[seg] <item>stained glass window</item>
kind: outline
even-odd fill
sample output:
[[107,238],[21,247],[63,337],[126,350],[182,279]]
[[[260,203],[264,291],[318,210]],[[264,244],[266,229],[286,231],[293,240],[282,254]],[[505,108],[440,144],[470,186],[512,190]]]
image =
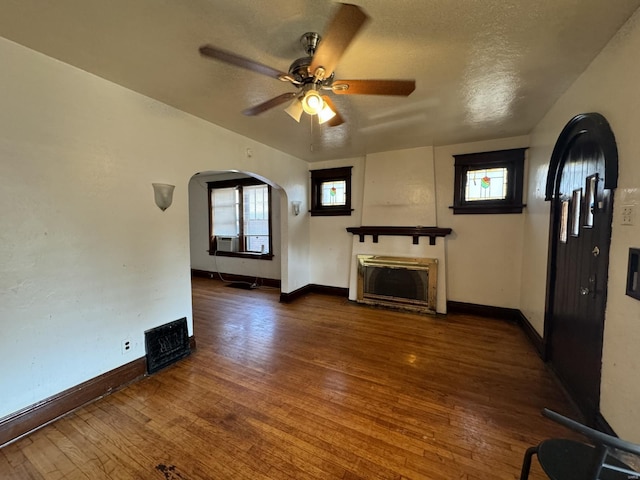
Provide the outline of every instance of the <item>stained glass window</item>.
[[335,168],[316,170],[311,170],[311,207],[310,212],[312,216],[337,215],[351,215],[351,173],[352,167],[340,167]]
[[520,213],[525,205],[522,203],[525,154],[525,148],[467,154],[454,155],[454,202],[452,207],[454,214],[487,214]]
[[505,199],[507,194],[508,174],[507,168],[492,168],[488,169],[470,170],[466,172],[467,178],[465,192],[465,201],[471,201],[496,200],[501,200]]
[[342,181],[337,181],[323,182],[321,185],[321,202],[322,206],[342,206],[346,204],[346,183],[343,179]]

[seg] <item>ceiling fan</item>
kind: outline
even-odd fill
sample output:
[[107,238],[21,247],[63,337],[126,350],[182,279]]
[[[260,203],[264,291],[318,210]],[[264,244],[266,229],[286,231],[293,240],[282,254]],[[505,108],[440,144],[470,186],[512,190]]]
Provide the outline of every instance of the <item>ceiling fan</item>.
[[292,99],[292,103],[284,110],[299,122],[303,112],[318,116],[319,123],[326,123],[330,126],[336,126],[345,122],[328,95],[320,95],[324,90],[336,94],[363,94],[409,96],[415,88],[415,80],[334,80],[334,70],[347,48],[369,17],[360,7],[350,4],[339,4],[339,8],[327,27],[323,39],[318,33],[312,32],[305,33],[301,39],[307,55],[294,61],[286,73],[260,63],[210,45],[203,45],[199,49],[201,55],[256,72],[294,85],[298,90],[282,94],[255,106],[245,109],[242,113],[249,116],[257,115]]

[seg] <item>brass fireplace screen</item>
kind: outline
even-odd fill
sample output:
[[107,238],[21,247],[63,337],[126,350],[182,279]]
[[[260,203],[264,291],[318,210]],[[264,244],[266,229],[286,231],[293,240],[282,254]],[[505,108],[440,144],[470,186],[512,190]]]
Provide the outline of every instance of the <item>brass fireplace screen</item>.
[[423,258],[413,258],[371,255],[358,255],[357,301],[361,303],[399,308],[428,313],[436,313],[437,269],[437,259]]

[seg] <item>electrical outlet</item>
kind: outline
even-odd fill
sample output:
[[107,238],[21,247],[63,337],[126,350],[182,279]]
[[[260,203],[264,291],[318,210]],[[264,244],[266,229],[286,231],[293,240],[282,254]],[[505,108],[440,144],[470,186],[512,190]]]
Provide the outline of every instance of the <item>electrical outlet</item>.
[[123,355],[129,353],[132,349],[132,344],[130,340],[129,339],[125,339],[124,341],[123,339],[121,346]]
[[622,208],[622,217],[621,224],[624,225],[633,225],[634,217],[634,205],[623,205]]

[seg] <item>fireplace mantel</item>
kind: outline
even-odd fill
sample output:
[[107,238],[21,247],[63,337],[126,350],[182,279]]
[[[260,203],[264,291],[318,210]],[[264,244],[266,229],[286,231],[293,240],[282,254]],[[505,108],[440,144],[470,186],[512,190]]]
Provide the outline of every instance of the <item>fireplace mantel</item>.
[[430,245],[436,245],[436,237],[443,237],[452,233],[452,228],[425,227],[421,226],[362,226],[358,227],[351,227],[345,228],[348,232],[359,236],[359,241],[364,242],[366,234],[373,236],[373,243],[378,243],[378,236],[408,236],[413,238],[413,244],[418,246],[420,237],[429,237]]

